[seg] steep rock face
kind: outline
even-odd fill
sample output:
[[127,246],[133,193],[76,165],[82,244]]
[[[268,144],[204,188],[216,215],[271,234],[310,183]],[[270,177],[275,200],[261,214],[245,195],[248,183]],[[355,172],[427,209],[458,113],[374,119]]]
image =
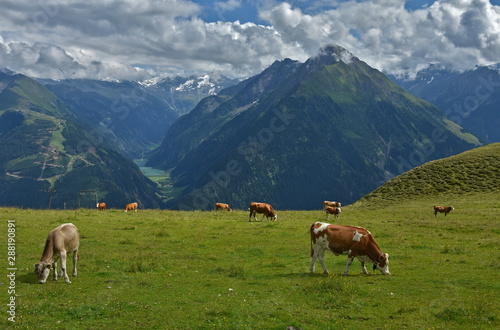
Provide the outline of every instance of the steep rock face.
[[[444,118],[442,112],[434,106],[405,92],[386,77],[339,46],[331,46],[323,48],[319,55],[301,64],[295,63],[274,88],[260,95],[259,99],[247,99],[247,109],[232,100],[239,95],[244,95],[250,85],[243,86],[237,95],[218,95],[226,98],[210,104],[214,109],[207,109],[202,101],[194,113],[217,113],[224,107],[224,114],[233,113],[230,117],[216,116],[210,130],[191,140],[189,133],[185,133],[185,153],[174,162],[164,163],[173,167],[171,173],[175,186],[184,189],[182,195],[168,203],[173,207],[192,209],[210,209],[215,201],[229,202],[233,208],[246,209],[250,201],[264,201],[272,203],[275,209],[319,209],[323,200],[335,200],[347,203],[353,202],[393,177],[427,161],[452,155],[479,145],[477,138],[461,131],[461,127]],[[204,125],[207,121],[202,115],[197,122],[193,115],[191,125]],[[167,147],[155,156],[176,153]],[[251,81],[260,79],[258,74]]]
[[[49,192],[52,191],[51,208],[74,208],[79,206],[86,207],[95,207],[95,194],[99,200],[104,201],[112,208],[123,208],[126,202],[138,201],[142,207],[159,207],[160,203],[153,183],[143,176],[135,164],[100,141],[90,132],[78,124],[75,116],[62,101],[41,84],[27,77],[20,75],[14,75],[9,78],[0,76],[1,81],[7,82],[0,93],[0,202],[2,206],[14,206],[36,208],[47,208],[49,203]],[[83,202],[78,195],[90,190],[96,193],[83,195]]]

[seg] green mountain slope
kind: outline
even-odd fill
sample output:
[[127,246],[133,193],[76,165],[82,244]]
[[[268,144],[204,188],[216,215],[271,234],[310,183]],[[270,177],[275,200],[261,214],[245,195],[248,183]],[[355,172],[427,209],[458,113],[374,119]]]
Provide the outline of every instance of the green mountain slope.
[[[143,177],[136,165],[102,143],[92,134],[75,122],[74,116],[60,100],[44,86],[29,78],[21,75],[10,77],[10,82],[4,87],[0,94],[0,205],[39,208],[48,207],[49,197],[48,189],[53,189],[52,208],[78,207],[81,191],[96,190],[99,199],[108,203],[109,207],[123,208],[126,202],[137,201],[144,207],[158,207],[159,203],[152,183]],[[94,195],[85,194],[82,206],[94,208],[95,200]],[[3,81],[9,80],[4,77]]]
[[336,200],[348,203],[355,201],[393,177],[425,162],[459,153],[479,145],[477,138],[463,131],[459,126],[445,119],[436,107],[403,91],[381,73],[337,46],[324,48],[322,54],[305,62],[272,90],[189,150],[171,173],[175,185],[183,188],[186,195],[170,202],[170,205],[185,208],[212,208],[212,202],[219,200],[229,202],[236,208],[247,208],[249,201],[268,201],[277,209],[314,209],[320,207],[323,200]]
[[414,199],[432,196],[445,195],[461,195],[473,193],[500,193],[500,142],[473,149],[454,156],[426,163],[394,178],[361,199],[355,205],[374,205],[386,203],[392,200],[399,201],[407,199]]
[[248,79],[237,85],[224,90],[217,95],[212,96],[202,99],[190,113],[181,117],[170,127],[160,147],[153,151],[149,156],[148,166],[169,169],[178,165],[183,158],[213,134],[221,130],[224,125],[249,108],[258,100],[267,95],[291,75],[301,63],[288,59],[275,63],[259,75]]
[[440,71],[432,67],[419,73],[416,80],[405,81],[393,79],[409,92],[430,102],[435,105],[441,110],[452,120],[466,129],[486,143],[500,142],[500,113],[498,105],[500,101],[500,73],[498,68],[479,66],[474,69],[460,73]]

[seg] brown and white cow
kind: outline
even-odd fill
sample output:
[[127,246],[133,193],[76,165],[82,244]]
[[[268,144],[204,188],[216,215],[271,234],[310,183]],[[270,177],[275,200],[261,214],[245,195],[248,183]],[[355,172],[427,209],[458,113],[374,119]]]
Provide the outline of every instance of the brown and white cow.
[[346,266],[344,273],[348,275],[348,269],[355,257],[361,262],[363,273],[367,273],[365,262],[370,262],[374,263],[373,270],[377,269],[385,275],[389,274],[389,255],[386,253],[382,253],[370,232],[363,228],[354,226],[348,226],[336,225],[320,222],[316,222],[310,227],[311,243],[311,253],[312,261],[310,271],[314,272],[316,259],[319,259],[325,274],[329,274],[324,262],[324,251],[327,249],[337,255],[348,255]]
[[326,214],[326,220],[328,220],[330,214],[333,214],[334,216],[334,218],[338,218],[340,213],[341,213],[341,208],[339,207],[333,207],[327,206],[325,210]]
[[251,202],[250,207],[250,212],[249,221],[251,221],[252,213],[254,216],[255,221],[257,221],[256,214],[259,213],[263,214],[262,221],[261,219],[262,222],[265,215],[267,219],[271,218],[271,220],[277,220],[277,215],[270,204],[264,203]]
[[106,210],[106,203],[97,203],[97,206],[98,210]]
[[341,207],[341,203],[340,202],[330,201],[324,201],[323,204],[323,208],[325,211],[327,207]]
[[60,270],[59,277],[64,277],[66,283],[71,283],[68,276],[66,265],[67,255],[73,251],[73,277],[77,277],[77,271],[76,267],[79,257],[78,253],[79,245],[79,233],[77,227],[71,223],[67,223],[61,225],[50,232],[47,238],[43,253],[40,261],[35,264],[35,273],[37,274],[39,283],[41,284],[45,283],[52,268],[54,272],[53,277],[54,282],[58,279],[57,266],[57,261],[60,257]]
[[437,213],[445,213],[445,217],[452,210],[454,210],[453,206],[434,206],[434,209],[435,217],[437,217]]
[[224,210],[232,211],[231,210],[231,209],[228,204],[222,203],[215,203],[215,210],[218,211],[219,209]]
[[134,210],[133,211],[137,212],[138,203],[136,202],[128,204],[126,206],[125,212],[130,211]]

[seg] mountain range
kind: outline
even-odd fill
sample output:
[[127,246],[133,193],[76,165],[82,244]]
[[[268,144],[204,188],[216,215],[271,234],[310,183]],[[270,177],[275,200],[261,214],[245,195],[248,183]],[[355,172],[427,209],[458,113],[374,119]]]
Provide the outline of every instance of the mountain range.
[[[319,209],[323,200],[334,200],[346,203],[354,202],[393,178],[423,163],[457,154],[487,143],[498,141],[498,109],[500,78],[497,67],[481,67],[462,73],[451,72],[434,66],[420,72],[415,79],[390,78],[363,62],[340,46],[332,45],[321,49],[320,54],[303,63],[288,59],[277,61],[261,73],[242,82],[214,74],[188,77],[175,77],[139,82],[76,80],[35,80],[6,70],[0,71],[0,205],[42,208],[47,206],[50,191],[54,192],[51,202],[54,208],[78,207],[78,192],[87,206],[92,203],[86,192],[95,190],[100,200],[120,209],[127,201],[139,201],[140,208],[211,209],[214,202],[228,202],[232,208],[246,209],[251,201],[269,202],[277,209]],[[145,177],[131,159],[147,158],[147,165],[165,171],[170,188],[167,193]]]
[[475,135],[484,143],[500,142],[500,96],[500,65],[486,66],[478,66],[474,69],[459,73],[444,69],[436,65],[432,65],[418,73],[414,79],[389,77],[408,92],[432,103],[445,113],[449,119],[462,126]]
[[36,208],[45,208],[50,206],[56,208],[95,207],[96,199],[107,201],[108,207],[121,208],[128,202],[137,201],[141,207],[156,208],[160,206],[160,201],[156,194],[156,187],[149,179],[145,178],[134,163],[115,150],[96,138],[94,134],[80,125],[78,115],[72,112],[69,107],[44,86],[31,78],[18,74],[0,73],[0,205]]
[[145,151],[153,148],[160,144],[171,124],[180,116],[190,111],[204,97],[218,93],[221,89],[233,85],[236,81],[217,74],[182,77],[171,77],[140,82],[125,81],[67,80],[56,81],[52,80],[39,80],[70,108],[84,126],[96,136],[130,159],[143,158]]
[[481,145],[477,138],[446,118],[439,109],[425,101],[405,92],[382,73],[372,68],[339,46],[326,46],[319,55],[303,63],[290,60],[278,61],[260,74],[201,101],[196,108],[173,124],[161,146],[151,154],[149,165],[169,170],[174,186],[182,190],[181,195],[168,202],[168,207],[192,209],[210,209],[215,201],[226,201],[236,208],[246,208],[251,201],[267,201],[277,209],[309,209],[318,207],[324,199],[351,203],[373,190],[391,178],[427,161],[452,155]]

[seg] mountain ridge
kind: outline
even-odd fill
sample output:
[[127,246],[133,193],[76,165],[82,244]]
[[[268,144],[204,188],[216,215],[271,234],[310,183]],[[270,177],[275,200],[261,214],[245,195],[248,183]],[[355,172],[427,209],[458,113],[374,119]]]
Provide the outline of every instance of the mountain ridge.
[[[321,55],[294,66],[293,72],[282,78],[281,83],[252,103],[250,107],[202,138],[198,137],[170,173],[175,186],[184,189],[182,196],[168,202],[169,207],[207,209],[216,200],[228,202],[238,208],[243,208],[252,200],[269,201],[277,209],[314,209],[319,200],[330,199],[353,202],[405,169],[404,161],[413,167],[428,160],[463,151],[478,145],[477,139],[443,117],[441,111],[429,103],[405,92],[381,73],[338,46],[323,48]],[[232,98],[229,94],[223,105],[228,113],[235,110],[231,105]],[[242,96],[247,89],[245,85],[239,92]]]
[[434,65],[418,73],[415,79],[408,80],[391,77],[393,81],[410,93],[424,99],[433,104],[443,111],[449,119],[462,126],[486,143],[500,142],[500,113],[497,106],[500,102],[500,71],[497,64],[493,66],[478,66],[474,69],[461,72],[452,72]]
[[[22,75],[15,75],[9,78],[0,77],[3,81],[10,80],[0,92],[0,118],[2,125],[0,132],[0,199],[3,205],[36,208],[47,207],[50,190],[54,195],[51,202],[53,208],[74,208],[80,206],[80,199],[82,191],[94,190],[99,199],[103,199],[112,207],[122,207],[125,202],[138,201],[144,207],[159,207],[161,201],[157,198],[155,187],[151,181],[145,178],[134,163],[97,140],[93,134],[80,126],[71,112],[56,96],[40,83]],[[86,206],[95,207],[95,202],[87,198],[84,202]]]

